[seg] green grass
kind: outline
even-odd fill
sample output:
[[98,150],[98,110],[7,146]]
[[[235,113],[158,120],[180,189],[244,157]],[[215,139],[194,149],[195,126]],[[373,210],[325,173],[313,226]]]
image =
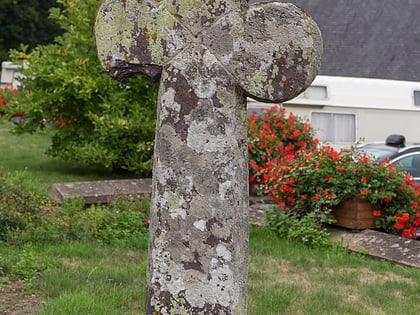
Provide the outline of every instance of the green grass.
[[49,156],[45,154],[51,143],[50,139],[53,132],[46,130],[33,134],[16,135],[10,131],[13,129],[13,124],[3,120],[2,121],[0,116],[0,171],[7,172],[26,171],[28,175],[36,181],[40,189],[44,190],[51,184],[62,182],[87,181],[94,180],[115,179],[127,177],[120,174],[114,174],[108,169],[98,166],[81,165],[74,162],[64,161],[60,159]]
[[[420,270],[408,268],[382,261],[372,260],[357,254],[349,254],[340,248],[327,250],[311,249],[298,244],[278,239],[272,232],[260,227],[252,227],[250,236],[249,315],[313,314],[417,314],[420,303],[418,299],[420,291]],[[49,266],[32,283],[32,289],[45,297],[36,315],[55,314],[72,315],[85,314],[99,315],[106,314],[144,314],[147,258],[147,243],[139,244],[135,247],[101,245],[94,242],[65,242],[54,244],[32,244],[32,251],[35,260],[41,265],[48,262]],[[20,260],[22,255],[22,247],[0,247],[0,255],[7,270]]]
[[[36,262],[47,262],[51,266],[43,271],[39,277],[31,282],[32,289],[42,293],[45,298],[37,314],[76,314],[141,314],[144,308],[147,255],[147,243],[131,248],[122,248],[102,245],[92,242],[65,242],[54,244],[40,244],[32,245],[32,253]],[[0,251],[0,257],[3,257],[4,264],[12,265],[17,263],[21,258],[22,254],[21,248],[2,247]]]
[[249,314],[378,314],[416,314],[420,305],[418,298],[420,291],[420,273],[418,269],[404,267],[384,261],[372,260],[360,255],[347,253],[342,248],[332,249],[310,249],[298,244],[277,239],[271,232],[263,229],[252,229],[250,239],[249,304]]
[[[341,247],[326,249],[311,249],[299,244],[280,239],[272,232],[264,228],[252,227],[250,238],[249,281],[249,315],[315,314],[417,314],[420,307],[420,270],[367,258],[359,254],[349,254]],[[31,243],[24,247],[0,245],[0,284],[9,281],[13,281],[18,270],[23,274],[36,271],[39,275],[28,283],[29,289],[44,297],[35,315],[123,314],[127,315],[144,314],[147,259],[147,241],[123,242],[112,245],[104,245],[94,241],[81,242]],[[56,182],[107,179],[114,177],[108,170],[95,169],[50,158],[43,154],[49,143],[49,133],[19,136],[8,133],[10,124],[0,122],[0,166],[5,173],[26,170],[26,175],[42,188]]]

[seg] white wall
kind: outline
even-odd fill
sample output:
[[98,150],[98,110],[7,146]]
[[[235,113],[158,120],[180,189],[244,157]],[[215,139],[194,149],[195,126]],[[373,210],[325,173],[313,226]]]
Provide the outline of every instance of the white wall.
[[11,84],[15,87],[19,85],[18,78],[20,74],[19,70],[19,66],[15,65],[10,62],[5,61],[0,65],[2,66],[1,71],[0,88],[4,87],[7,84]]

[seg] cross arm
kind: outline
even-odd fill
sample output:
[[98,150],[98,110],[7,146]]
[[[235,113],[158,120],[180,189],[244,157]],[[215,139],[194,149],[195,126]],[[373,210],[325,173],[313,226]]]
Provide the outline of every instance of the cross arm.
[[162,65],[174,55],[184,48],[188,39],[185,38],[186,34],[182,31],[183,27],[175,17],[161,5],[161,1],[149,0],[104,0],[101,5],[96,16],[94,32],[98,56],[101,63],[105,70],[109,72],[112,77],[119,80],[123,80],[132,75],[140,73],[145,75],[153,82],[159,81]]
[[[246,8],[241,17],[230,17],[232,21],[243,21],[233,25],[229,36],[233,50],[215,51],[219,58],[248,96],[264,102],[284,102],[296,96],[308,87],[318,73],[321,64],[322,44],[321,32],[310,16],[305,11],[292,4],[274,0],[255,3]],[[210,47],[220,47],[216,44],[210,43]],[[221,23],[228,24],[222,20]],[[209,35],[209,40],[213,39]]]

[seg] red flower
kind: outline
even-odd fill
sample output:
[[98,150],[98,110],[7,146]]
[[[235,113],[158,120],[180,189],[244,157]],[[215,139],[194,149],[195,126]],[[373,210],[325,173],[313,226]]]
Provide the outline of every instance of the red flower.
[[364,176],[361,177],[361,182],[364,183],[368,182],[367,181],[366,177]]
[[329,189],[325,189],[322,194],[322,196],[326,197],[331,200],[332,198],[332,194]]
[[373,210],[373,216],[378,217],[382,216],[381,215],[381,210],[379,209],[377,210]]
[[313,202],[318,202],[319,200],[319,196],[320,195],[316,194],[313,199],[315,201]]
[[402,232],[401,236],[405,238],[410,238],[412,234],[412,233],[411,229],[406,229]]
[[399,230],[404,228],[404,223],[400,221],[399,221],[395,223],[394,226],[395,229]]
[[392,201],[392,196],[386,196],[383,200],[383,201],[388,203]]
[[268,174],[263,174],[261,182],[263,183],[267,182],[269,178]]
[[293,177],[289,178],[286,179],[286,184],[290,184],[295,182],[293,181],[295,181]]
[[367,195],[369,191],[366,189],[365,190],[361,190],[359,191],[361,195]]
[[287,192],[291,193],[293,190],[294,189],[290,186],[285,184],[282,184],[280,187],[280,191],[283,192]]
[[365,155],[361,157],[359,161],[362,163],[367,163],[369,160],[367,156]]
[[411,233],[414,237],[415,240],[417,237],[417,228],[415,227],[411,227]]
[[396,214],[395,216],[399,222],[408,222],[409,220],[409,214],[407,213],[404,213],[400,214]]
[[340,171],[344,171],[345,167],[343,166],[336,166],[336,170]]
[[147,220],[146,218],[146,224],[149,225],[150,225],[151,221],[149,217]]

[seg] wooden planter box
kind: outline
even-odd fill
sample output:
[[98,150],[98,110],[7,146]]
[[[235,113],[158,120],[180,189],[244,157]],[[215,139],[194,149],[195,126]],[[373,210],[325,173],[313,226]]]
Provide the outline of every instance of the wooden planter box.
[[334,224],[335,225],[347,228],[354,230],[359,230],[372,228],[376,227],[371,205],[369,201],[361,199],[357,196],[350,200],[345,201],[334,207],[331,213],[336,221]]

